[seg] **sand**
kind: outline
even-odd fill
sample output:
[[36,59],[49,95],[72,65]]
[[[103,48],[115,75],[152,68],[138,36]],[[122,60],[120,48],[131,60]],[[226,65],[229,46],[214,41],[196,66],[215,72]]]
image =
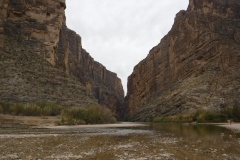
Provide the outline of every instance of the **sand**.
[[235,131],[240,132],[240,123],[233,123],[231,124],[227,123],[225,124],[217,125],[219,126],[227,128]]

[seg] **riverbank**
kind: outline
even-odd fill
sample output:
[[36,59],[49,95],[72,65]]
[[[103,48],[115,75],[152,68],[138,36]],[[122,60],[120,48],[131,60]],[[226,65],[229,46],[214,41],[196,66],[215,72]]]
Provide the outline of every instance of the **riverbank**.
[[57,129],[65,129],[84,128],[116,128],[135,127],[140,127],[148,125],[146,122],[146,124],[142,123],[134,122],[122,122],[110,124],[102,124],[82,125],[59,125],[59,123],[61,120],[62,119],[58,116],[16,116],[0,114],[0,128],[26,128],[30,127],[35,128]]
[[218,124],[217,126],[224,127],[228,129],[230,129],[236,131],[240,133],[240,123],[234,123],[228,124],[230,123],[226,123],[222,124]]
[[10,115],[0,114],[0,127],[3,128],[24,128],[36,126],[40,127],[41,126],[54,126],[58,124],[61,120],[62,119],[58,116],[16,116]]
[[[125,127],[128,126],[133,126],[140,125],[140,123],[119,123],[121,124],[66,126],[56,126],[56,129],[40,128],[30,127],[32,128],[8,128],[0,129],[0,159],[47,159],[51,160],[56,159],[77,159],[88,160],[92,159],[105,160],[105,159],[114,160],[119,159],[123,160],[168,159],[170,160],[181,159],[209,160],[214,159],[239,159],[240,157],[239,147],[240,143],[240,134],[232,134],[232,132],[224,128],[212,124],[208,125],[201,124],[197,125],[174,123],[156,123],[151,126],[131,127]],[[99,128],[92,128],[94,127],[101,127]]]
[[43,126],[43,128],[54,129],[67,129],[84,128],[122,128],[137,127],[141,127],[148,126],[147,122],[146,124],[142,123],[134,122],[118,122],[120,123],[108,124],[103,124],[87,125],[78,125],[68,126],[70,125],[62,126]]
[[[140,123],[124,122],[111,124],[107,124],[87,125],[74,125],[66,126],[68,125],[62,126],[58,126],[59,122],[60,122],[61,118],[57,116],[16,116],[0,114],[0,128],[24,128],[31,127],[38,128],[57,129],[65,129],[84,128],[117,128],[134,127],[138,127],[145,126],[148,124]],[[232,124],[226,123],[206,123],[209,124],[214,125],[232,130],[233,130],[240,133],[240,123],[230,123]]]

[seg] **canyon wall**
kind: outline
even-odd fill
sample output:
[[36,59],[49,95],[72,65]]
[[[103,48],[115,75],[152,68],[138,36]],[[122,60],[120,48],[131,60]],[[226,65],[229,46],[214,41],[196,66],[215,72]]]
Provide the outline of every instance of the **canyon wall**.
[[87,94],[92,95],[97,99],[99,104],[106,106],[116,113],[120,117],[122,117],[123,111],[124,92],[121,81],[116,74],[106,69],[106,67],[101,64],[97,62],[91,57],[87,51],[82,48],[81,41],[81,37],[71,30],[66,27],[63,27],[60,33],[60,40],[57,47],[57,54],[56,67],[64,72],[69,75],[76,77],[78,81],[80,81],[86,88]]
[[240,106],[240,71],[239,73],[240,64],[240,2],[236,0],[190,0],[187,11],[180,11],[176,16],[175,21],[170,31],[161,41],[158,45],[151,49],[148,56],[137,65],[135,67],[133,72],[128,79],[128,91],[125,101],[128,112],[129,118],[133,120],[148,120],[158,116],[164,116],[180,114],[190,114],[200,109],[204,109],[212,111],[221,111],[236,106]]
[[117,114],[122,110],[122,106],[124,94],[121,81],[116,74],[109,71],[101,64],[97,62],[82,48],[81,41],[81,37],[71,30],[67,28],[66,24],[65,11],[66,5],[65,0],[1,0],[0,7],[1,10],[0,15],[0,69],[1,74],[0,100],[5,101],[19,101],[23,102],[34,101],[50,101],[57,102],[72,106],[78,106],[89,105],[98,103],[110,108]]

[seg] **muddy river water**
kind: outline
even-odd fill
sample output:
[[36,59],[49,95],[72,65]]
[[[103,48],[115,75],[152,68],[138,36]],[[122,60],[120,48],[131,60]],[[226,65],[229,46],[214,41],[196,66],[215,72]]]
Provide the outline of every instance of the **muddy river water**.
[[213,125],[199,124],[195,125],[191,124],[146,124],[124,123],[116,126],[83,126],[44,128],[0,128],[0,159],[39,159],[68,159],[99,160],[183,160],[240,160],[240,134],[237,132]]

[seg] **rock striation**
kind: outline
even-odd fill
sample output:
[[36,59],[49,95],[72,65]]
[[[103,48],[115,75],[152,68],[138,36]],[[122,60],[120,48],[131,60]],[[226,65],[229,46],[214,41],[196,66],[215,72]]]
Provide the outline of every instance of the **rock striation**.
[[58,102],[65,105],[74,106],[81,106],[90,105],[98,103],[106,106],[112,109],[115,113],[119,114],[122,109],[124,94],[121,81],[116,74],[108,70],[101,64],[97,62],[82,48],[81,41],[81,37],[71,30],[67,28],[66,24],[65,11],[66,5],[65,0],[1,0],[0,7],[0,85],[0,100],[5,101],[19,101],[23,102],[36,101],[49,101]]
[[85,87],[88,95],[93,95],[97,99],[99,104],[106,106],[116,113],[120,118],[124,114],[123,111],[124,93],[121,81],[116,74],[106,69],[106,67],[101,64],[93,59],[86,50],[83,49],[81,43],[81,37],[71,30],[66,27],[63,27],[60,33],[60,40],[57,45],[56,66],[58,69],[63,71],[67,74],[77,78],[77,80],[81,82]]
[[125,101],[129,117],[135,120],[145,120],[153,118],[157,116],[184,114],[192,113],[200,109],[204,109],[212,111],[221,111],[236,106],[240,106],[240,74],[239,70],[240,66],[240,0],[190,0],[187,11],[180,11],[176,16],[175,21],[170,31],[161,41],[158,45],[151,49],[148,56],[137,65],[135,67],[133,72],[128,79],[128,91]]

